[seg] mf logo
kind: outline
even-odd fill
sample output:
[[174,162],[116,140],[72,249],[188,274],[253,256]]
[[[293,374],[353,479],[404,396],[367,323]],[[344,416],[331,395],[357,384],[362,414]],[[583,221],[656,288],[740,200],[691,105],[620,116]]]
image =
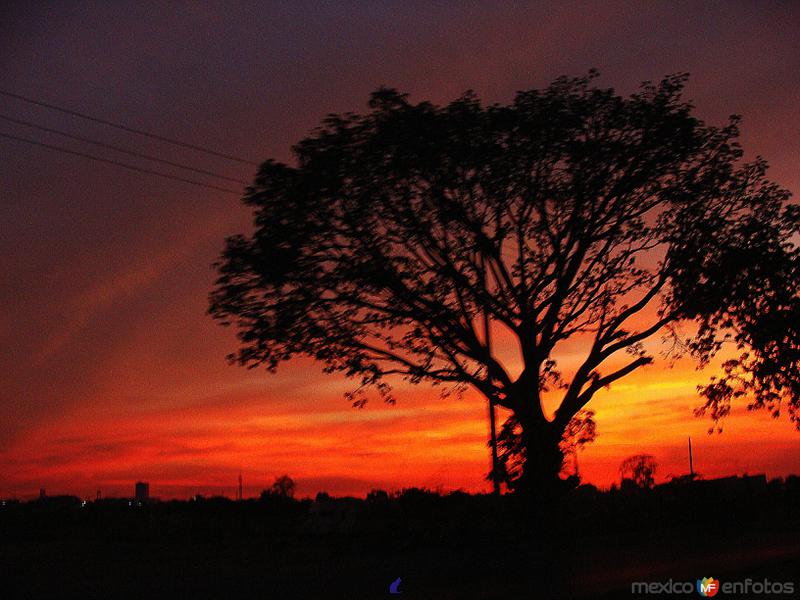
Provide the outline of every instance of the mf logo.
[[401,578],[398,577],[397,579],[390,584],[389,589],[389,593],[392,594],[400,594],[403,592],[399,589],[401,582]]
[[697,590],[701,596],[706,597],[712,597],[718,593],[719,589],[719,581],[712,578],[708,578],[704,577],[703,579],[697,581]]

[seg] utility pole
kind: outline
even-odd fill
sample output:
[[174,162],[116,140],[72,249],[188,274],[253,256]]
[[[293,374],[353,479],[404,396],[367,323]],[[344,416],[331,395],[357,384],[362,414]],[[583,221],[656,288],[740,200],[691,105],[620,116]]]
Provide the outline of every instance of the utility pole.
[[[500,496],[499,467],[497,446],[495,403],[494,398],[490,397],[488,402],[490,429],[490,441],[491,447],[493,492],[495,496]],[[491,356],[490,324],[489,323],[488,304],[484,306],[483,318],[484,316],[484,337],[486,348],[487,356]],[[484,284],[488,294],[488,279],[484,256],[481,254],[481,265],[483,272]],[[489,367],[487,362],[487,375],[491,380],[491,375],[489,375]]]
[[693,463],[692,448],[691,438],[689,435],[688,441],[689,459],[690,473],[690,477],[693,481],[694,477]]

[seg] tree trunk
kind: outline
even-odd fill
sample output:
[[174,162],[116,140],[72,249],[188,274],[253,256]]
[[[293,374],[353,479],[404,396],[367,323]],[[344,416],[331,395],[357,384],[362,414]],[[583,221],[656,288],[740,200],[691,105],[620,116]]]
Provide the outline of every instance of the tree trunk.
[[560,444],[562,433],[549,422],[545,420],[521,421],[523,442],[525,449],[525,458],[522,474],[516,485],[529,509],[537,516],[537,520],[546,519],[551,516],[560,499],[566,492],[569,486],[560,476],[563,460]]
[[517,381],[511,397],[515,417],[521,428],[522,453],[524,457],[521,474],[515,482],[515,492],[519,496],[525,511],[534,523],[546,523],[569,486],[560,476],[564,458],[560,446],[564,429],[547,419],[541,408],[541,400],[539,396],[539,380],[530,376],[526,369]]

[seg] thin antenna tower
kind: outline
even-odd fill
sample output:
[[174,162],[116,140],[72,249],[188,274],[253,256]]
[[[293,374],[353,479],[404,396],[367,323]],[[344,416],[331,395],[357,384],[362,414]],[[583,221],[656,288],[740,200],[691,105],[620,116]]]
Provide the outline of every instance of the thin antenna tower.
[[689,459],[690,472],[690,476],[693,480],[694,478],[693,462],[692,447],[691,438],[689,435],[688,441]]

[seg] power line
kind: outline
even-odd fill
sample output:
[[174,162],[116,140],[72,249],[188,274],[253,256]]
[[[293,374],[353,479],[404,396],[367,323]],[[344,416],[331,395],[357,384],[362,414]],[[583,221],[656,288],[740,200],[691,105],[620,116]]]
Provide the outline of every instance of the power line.
[[0,90],[0,95],[20,100],[35,105],[54,110],[101,124],[161,141],[237,162],[250,165],[259,166],[259,163],[232,155],[220,152],[150,132],[109,121],[66,108],[7,91]]
[[128,164],[120,161],[104,158],[81,152],[33,140],[2,132],[0,132],[0,136],[17,141],[72,155],[78,156],[92,160],[118,166],[142,173],[153,175],[197,186],[211,189],[240,196],[241,192],[232,189],[214,185],[169,174]]
[[166,164],[171,166],[201,174],[206,175],[233,182],[248,185],[247,181],[242,180],[202,169],[164,159],[124,148],[70,133],[64,131],[43,126],[27,121],[14,118],[6,115],[0,114],[0,118],[7,121],[79,141],[95,145],[104,148],[127,154],[132,156]]

